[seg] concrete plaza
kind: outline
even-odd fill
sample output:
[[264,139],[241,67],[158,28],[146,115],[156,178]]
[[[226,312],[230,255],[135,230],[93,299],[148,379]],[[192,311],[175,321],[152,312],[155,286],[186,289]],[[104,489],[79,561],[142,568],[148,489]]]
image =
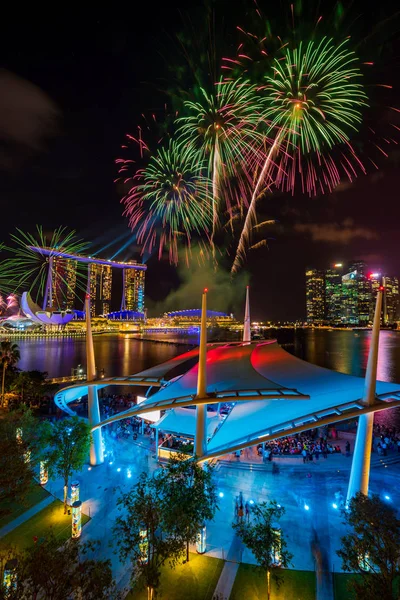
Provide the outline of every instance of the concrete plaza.
[[[219,497],[219,509],[213,522],[207,524],[207,555],[235,562],[255,563],[253,555],[238,542],[231,525],[235,517],[235,500],[242,491],[244,501],[262,502],[274,499],[285,508],[286,512],[281,522],[282,530],[288,541],[288,546],[293,555],[293,568],[327,573],[341,570],[341,563],[335,552],[340,546],[340,538],[345,532],[339,507],[334,509],[338,491],[345,497],[348,484],[352,458],[339,454],[305,464],[298,457],[274,459],[273,463],[262,464],[256,457],[254,450],[248,449],[238,461],[231,455],[222,458],[217,464],[215,474]],[[129,586],[129,566],[120,563],[115,544],[111,546],[113,525],[119,512],[116,506],[116,501],[121,491],[128,491],[143,471],[150,473],[161,467],[155,460],[155,449],[148,436],[139,436],[137,440],[113,440],[104,428],[106,449],[112,456],[108,455],[103,465],[96,467],[87,466],[72,478],[80,481],[80,495],[83,502],[83,511],[91,516],[91,521],[83,528],[82,540],[96,539],[100,541],[96,556],[111,559],[115,578],[120,588]],[[370,492],[390,497],[388,501],[398,506],[400,500],[400,490],[397,484],[400,468],[400,455],[392,453],[386,459],[374,453],[372,457],[370,485]],[[60,479],[45,486],[61,500],[63,496],[63,485]],[[279,472],[273,473],[272,464],[278,464]]]

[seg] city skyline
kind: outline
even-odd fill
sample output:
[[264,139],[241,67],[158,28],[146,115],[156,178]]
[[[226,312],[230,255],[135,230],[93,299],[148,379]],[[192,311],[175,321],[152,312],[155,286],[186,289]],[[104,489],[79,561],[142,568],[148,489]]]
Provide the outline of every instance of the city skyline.
[[308,268],[305,273],[306,283],[306,317],[307,323],[316,325],[351,326],[368,326],[373,320],[376,295],[379,290],[383,290],[383,297],[381,319],[383,325],[394,325],[398,319],[399,299],[399,281],[397,276],[389,274],[383,270],[371,271],[364,260],[352,260],[347,265],[341,262],[335,263],[324,269]]

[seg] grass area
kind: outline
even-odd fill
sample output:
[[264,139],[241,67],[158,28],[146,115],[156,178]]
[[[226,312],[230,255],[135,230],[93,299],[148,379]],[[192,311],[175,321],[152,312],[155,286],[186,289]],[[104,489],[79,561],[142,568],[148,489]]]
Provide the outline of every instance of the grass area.
[[0,518],[0,528],[12,521],[23,513],[49,496],[49,493],[43,487],[33,481],[24,499],[24,503],[12,502],[2,503],[1,509],[10,509],[11,512],[5,515]]
[[[18,550],[22,550],[34,544],[34,536],[41,538],[45,537],[51,528],[54,534],[60,541],[60,545],[71,536],[71,515],[64,515],[63,503],[58,500],[56,500],[5,536],[0,539],[0,549],[10,545],[17,548]],[[86,515],[82,514],[82,525],[84,525],[90,518]]]
[[[189,562],[178,566],[173,570],[167,565],[162,568],[161,585],[159,592],[159,597],[165,600],[205,600],[211,600],[221,572],[224,564],[222,560],[191,553]],[[146,590],[134,590],[127,595],[126,600],[147,600],[147,594]]]
[[[284,581],[278,590],[273,578],[271,581],[271,600],[315,600],[316,587],[315,572],[306,571],[282,570]],[[247,564],[240,564],[231,594],[230,600],[265,600],[266,596],[266,576],[265,571],[256,566]]]
[[[348,584],[353,581],[361,580],[361,576],[357,574],[351,573],[333,573],[334,590],[335,600],[355,600],[355,595],[353,591],[348,589]],[[398,594],[400,590],[400,581],[398,578],[394,583],[394,595]]]

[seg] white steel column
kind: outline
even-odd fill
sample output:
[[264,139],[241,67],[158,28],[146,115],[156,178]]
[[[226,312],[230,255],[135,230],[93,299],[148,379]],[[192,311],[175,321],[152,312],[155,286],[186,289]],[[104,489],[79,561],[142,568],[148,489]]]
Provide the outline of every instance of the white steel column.
[[[356,439],[354,449],[348,490],[346,504],[359,492],[367,496],[368,494],[371,454],[372,448],[373,424],[374,416],[372,412],[359,417]],[[380,326],[382,305],[382,298],[383,288],[380,288],[377,293],[373,325],[365,380],[365,385],[363,399],[363,404],[369,406],[373,404],[375,399]]]
[[[87,369],[88,395],[88,413],[89,423],[92,427],[100,423],[100,412],[97,388],[89,383],[96,379],[96,371],[94,350],[90,312],[90,294],[86,294],[85,306],[86,318],[86,347]],[[104,459],[102,441],[102,430],[98,427],[92,434],[90,449],[90,465],[95,466],[103,463]]]
[[[207,394],[206,365],[207,343],[207,289],[205,289],[202,296],[202,311],[201,318],[200,341],[199,353],[198,372],[197,389],[196,398],[205,398]],[[196,410],[196,421],[195,444],[195,455],[199,457],[206,455],[207,437],[207,404],[202,405],[197,405]]]
[[246,286],[246,295],[245,314],[244,321],[243,338],[243,342],[246,343],[250,343],[251,341],[251,324],[250,315],[249,292],[249,286]]

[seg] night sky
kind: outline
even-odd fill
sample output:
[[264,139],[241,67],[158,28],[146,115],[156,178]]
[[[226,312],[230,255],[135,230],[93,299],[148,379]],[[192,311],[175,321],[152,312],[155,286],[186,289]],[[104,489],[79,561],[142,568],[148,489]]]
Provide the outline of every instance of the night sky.
[[[117,175],[114,161],[119,155],[125,134],[134,130],[142,112],[159,111],[167,99],[160,90],[168,79],[169,67],[180,58],[174,38],[187,21],[202,13],[191,3],[171,1],[160,8],[150,2],[118,20],[103,18],[78,19],[76,14],[38,24],[18,19],[10,21],[1,36],[0,109],[0,186],[1,202],[0,239],[9,242],[9,233],[17,227],[33,232],[36,222],[50,231],[61,224],[76,229],[80,236],[100,247],[123,235],[128,229],[114,180]],[[263,201],[261,215],[279,220],[271,230],[269,247],[251,252],[244,267],[252,289],[253,318],[280,320],[301,318],[305,315],[304,272],[306,266],[324,267],[333,262],[365,258],[372,268],[381,268],[389,274],[400,275],[399,228],[400,213],[399,190],[400,132],[397,132],[398,149],[392,144],[388,159],[380,162],[380,170],[360,178],[352,185],[344,184],[332,194],[310,199],[300,195],[273,194]],[[389,2],[380,4],[381,17],[391,17],[383,29],[391,40],[377,59],[376,80],[393,85],[392,105],[399,107],[399,19],[392,16]],[[160,263],[155,256],[148,258],[147,293],[149,306],[159,313],[164,298],[179,285],[180,278],[189,279],[191,273],[177,272],[163,259]],[[226,44],[234,50],[236,43],[235,26],[247,18],[247,8],[252,2],[216,0],[216,31],[230,31]],[[222,307],[220,297],[215,307],[210,289],[210,308],[240,309],[242,299],[235,292],[232,306]],[[358,10],[363,19],[378,22],[364,1]],[[138,258],[136,246],[129,246],[120,258]],[[181,297],[175,308],[190,308]],[[202,276],[197,274],[196,284],[201,292]],[[211,286],[205,271],[203,284]]]

